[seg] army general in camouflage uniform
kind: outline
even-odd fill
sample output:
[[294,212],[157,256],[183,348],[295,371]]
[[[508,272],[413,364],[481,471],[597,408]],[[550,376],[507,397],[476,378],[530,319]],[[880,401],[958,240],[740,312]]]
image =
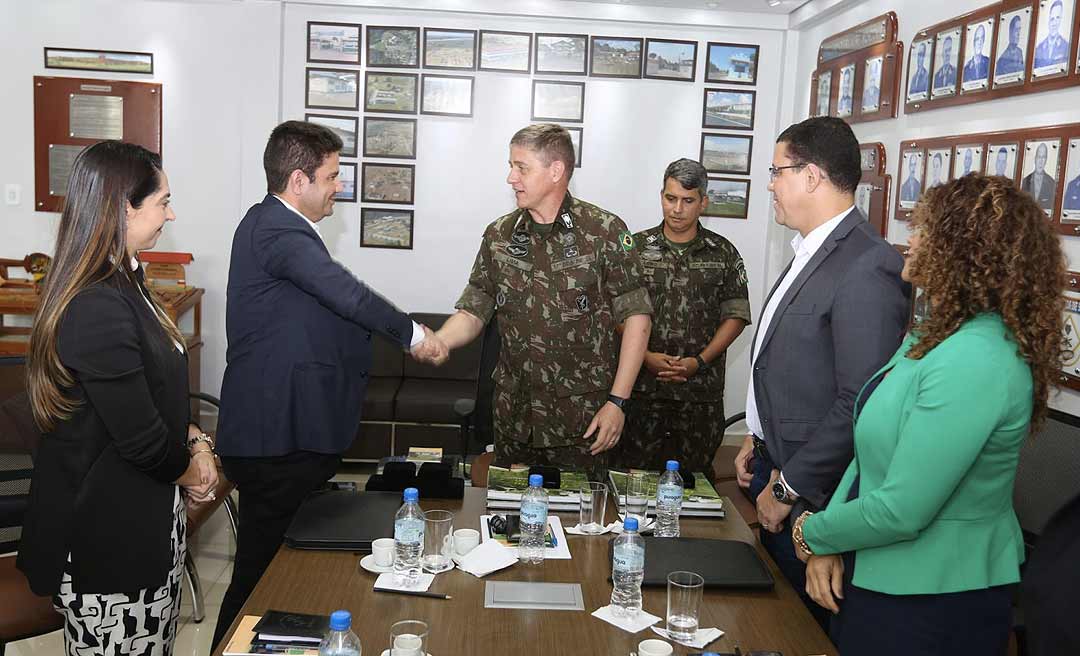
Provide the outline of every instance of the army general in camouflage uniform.
[[740,254],[727,239],[700,226],[699,217],[708,204],[706,171],[699,163],[682,158],[669,165],[664,174],[661,202],[664,218],[662,224],[633,236],[642,260],[644,280],[654,305],[653,326],[644,364],[635,384],[635,399],[630,409],[620,460],[624,466],[661,470],[666,459],[678,459],[684,471],[699,471],[712,477],[711,461],[723,437],[723,402],[726,350],[751,320],[745,270]]
[[[641,270],[633,239],[618,216],[569,195],[567,190],[575,155],[568,131],[557,125],[532,125],[517,132],[511,141],[509,183],[515,191],[518,208],[487,226],[467,285],[456,305],[457,311],[437,334],[451,350],[478,337],[486,322],[496,317],[502,344],[495,373],[494,421],[496,464],[546,464],[603,476],[609,463],[606,452],[619,441],[624,421],[624,401],[629,398],[649,338],[651,303],[641,283]],[[614,326],[625,324],[621,346]]]

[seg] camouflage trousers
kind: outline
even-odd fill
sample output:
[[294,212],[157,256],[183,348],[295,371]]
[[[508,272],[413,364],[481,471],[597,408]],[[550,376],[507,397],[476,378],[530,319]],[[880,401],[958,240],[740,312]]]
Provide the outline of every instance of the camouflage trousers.
[[632,400],[621,442],[622,448],[618,458],[619,465],[624,468],[638,468],[652,470],[662,470],[667,459],[679,460],[681,471],[703,472],[711,481],[713,476],[712,463],[716,451],[723,439],[724,412],[722,402],[710,403],[651,399],[638,397]]

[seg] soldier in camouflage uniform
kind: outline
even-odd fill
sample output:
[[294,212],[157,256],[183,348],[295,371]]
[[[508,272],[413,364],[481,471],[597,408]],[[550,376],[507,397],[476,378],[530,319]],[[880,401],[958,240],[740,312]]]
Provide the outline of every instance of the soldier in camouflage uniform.
[[740,254],[727,239],[700,226],[699,216],[708,204],[706,171],[700,164],[685,158],[670,164],[665,172],[661,200],[665,220],[658,226],[633,235],[641,258],[645,282],[654,306],[653,326],[643,368],[637,378],[620,460],[624,466],[660,470],[667,459],[679,459],[683,471],[698,471],[712,477],[711,461],[723,437],[724,410],[723,401],[726,349],[751,321],[745,270]]
[[[641,287],[641,269],[631,234],[618,216],[569,195],[567,188],[575,157],[567,130],[556,125],[533,125],[519,131],[511,142],[511,171],[507,180],[514,188],[519,208],[487,226],[468,283],[456,305],[457,311],[437,333],[452,350],[474,339],[493,316],[497,319],[502,345],[495,375],[494,422],[496,464],[547,464],[604,477],[608,463],[607,451],[618,442],[624,421],[623,404],[630,395],[648,340],[651,306],[647,292]],[[621,347],[615,325],[626,322]]]

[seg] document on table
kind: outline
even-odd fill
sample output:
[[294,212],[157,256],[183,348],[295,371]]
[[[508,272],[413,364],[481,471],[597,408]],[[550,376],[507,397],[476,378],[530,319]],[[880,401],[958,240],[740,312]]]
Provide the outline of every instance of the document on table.
[[[544,553],[545,559],[571,559],[571,555],[568,547],[566,535],[563,529],[559,516],[549,514],[548,523],[555,541],[554,546],[545,548]],[[492,540],[488,521],[492,515],[480,515],[480,528],[482,541]],[[517,545],[505,543],[506,547],[513,550],[515,558],[518,554]]]

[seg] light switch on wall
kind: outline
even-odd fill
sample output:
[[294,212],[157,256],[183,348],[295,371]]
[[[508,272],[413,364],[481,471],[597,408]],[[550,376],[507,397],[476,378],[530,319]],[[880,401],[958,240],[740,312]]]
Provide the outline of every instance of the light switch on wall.
[[4,194],[5,203],[8,205],[18,205],[21,201],[21,185],[17,184],[6,184]]

